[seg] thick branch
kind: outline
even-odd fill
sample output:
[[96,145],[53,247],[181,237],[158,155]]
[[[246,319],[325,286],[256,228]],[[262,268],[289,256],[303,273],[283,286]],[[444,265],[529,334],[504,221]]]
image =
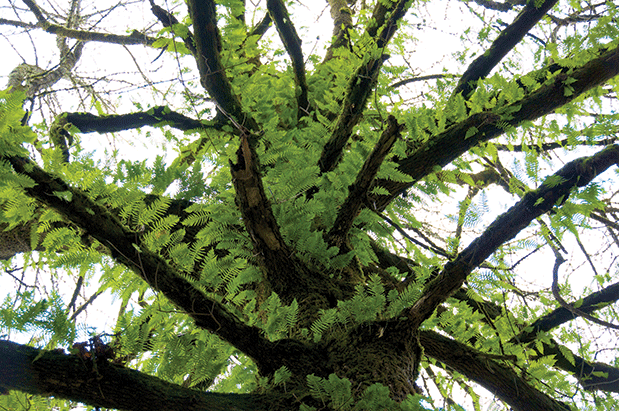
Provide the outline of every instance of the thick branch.
[[216,6],[214,0],[188,0],[189,9],[193,24],[197,54],[196,58],[202,86],[207,90],[219,108],[237,128],[243,128],[256,132],[258,128],[254,120],[243,113],[239,98],[233,93],[231,84],[220,61],[221,41],[217,25]]
[[366,160],[358,174],[355,181],[349,188],[348,196],[339,208],[339,212],[333,225],[327,236],[327,241],[331,244],[339,247],[345,242],[347,234],[352,226],[356,216],[366,201],[368,192],[371,188],[377,173],[384,159],[399,136],[403,126],[398,123],[395,117],[390,116],[387,121],[387,125],[375,147]]
[[513,22],[500,33],[488,50],[472,62],[461,78],[457,86],[452,95],[454,97],[461,93],[465,100],[469,99],[477,85],[477,81],[486,77],[490,72],[522,39],[528,32],[559,0],[546,0],[538,7],[536,6],[537,2],[531,1],[526,5]]
[[[113,258],[129,268],[156,290],[162,293],[171,301],[180,307],[195,320],[197,326],[213,332],[251,357],[257,359],[273,348],[271,343],[264,339],[260,330],[246,325],[230,312],[223,304],[206,296],[173,270],[165,260],[142,246],[139,237],[125,228],[109,210],[93,201],[82,192],[71,187],[61,180],[43,170],[27,159],[2,156],[1,159],[10,163],[16,172],[29,176],[36,185],[24,189],[26,194],[53,209],[65,218],[75,224],[110,249]],[[57,193],[70,193],[71,200],[67,201]]]
[[199,391],[179,386],[141,372],[99,360],[95,369],[91,360],[80,359],[77,355],[68,355],[52,351],[42,350],[8,341],[0,341],[0,388],[7,390],[17,390],[36,395],[64,398],[93,406],[136,411],[167,410],[171,411],[202,410],[234,410],[241,411],[267,408],[263,405],[268,403],[266,396],[251,394],[222,394]]
[[421,330],[419,334],[419,339],[426,355],[436,359],[484,387],[510,406],[515,410],[530,411],[530,410],[569,411],[571,407],[555,400],[534,388],[508,367],[502,365],[488,356],[454,340],[450,339],[432,331]]
[[[265,280],[287,305],[292,303],[293,299],[304,300],[300,297],[316,291],[317,286],[326,285],[327,278],[318,277],[315,273],[311,272],[295,255],[294,251],[289,248],[282,236],[263,185],[256,161],[256,154],[249,144],[248,138],[244,133],[241,137],[241,145],[237,153],[237,164],[231,164],[232,179],[236,194],[236,202],[241,212],[246,230],[249,234],[255,249],[255,253],[262,265],[266,270]],[[318,311],[321,307],[313,307],[303,307],[311,311]]]
[[[388,203],[400,193],[435,170],[436,166],[443,167],[479,143],[490,140],[504,133],[507,127],[514,127],[527,120],[533,120],[550,113],[586,92],[619,74],[619,48],[614,48],[568,73],[561,73],[552,78],[548,83],[521,100],[490,112],[483,112],[475,114],[430,139],[410,156],[399,162],[399,170],[412,177],[413,181],[408,183],[387,181],[382,180],[379,184],[389,190],[390,195],[378,196],[373,200],[378,209],[384,209]],[[475,132],[467,138],[465,136],[473,131]]]
[[66,125],[73,125],[82,133],[110,133],[139,128],[145,126],[151,126],[166,125],[184,131],[204,129],[209,127],[209,122],[205,122],[193,119],[182,114],[172,111],[166,106],[156,106],[145,112],[140,112],[118,115],[105,115],[99,116],[88,113],[65,113],[57,117],[55,122],[63,127]]
[[478,266],[504,243],[515,236],[533,220],[553,208],[558,202],[565,201],[573,188],[585,186],[598,175],[619,161],[619,145],[612,145],[592,156],[580,158],[569,163],[552,176],[546,179],[539,189],[527,193],[519,202],[497,218],[489,227],[452,261],[448,262],[436,279],[429,284],[421,297],[410,310],[409,317],[414,330],[433,313],[436,308],[458,289],[459,289],[470,272]]
[[330,13],[333,20],[333,24],[332,41],[327,50],[324,61],[327,61],[333,58],[333,51],[346,46],[350,46],[350,36],[348,32],[353,29],[353,25],[352,12],[346,0],[329,0]]
[[[382,65],[388,56],[382,55],[378,57],[370,57],[362,64],[351,78],[343,104],[341,112],[332,134],[324,147],[318,163],[322,174],[333,170],[341,159],[343,150],[354,128],[358,123],[365,109],[367,101],[373,90]],[[378,12],[378,17],[384,16],[383,12],[391,12],[382,27],[382,31],[378,32],[379,27],[373,25],[366,30],[372,37],[376,36],[376,45],[379,50],[384,48],[395,33],[399,21],[403,18],[411,3],[404,0],[400,0],[387,10],[383,9],[382,2],[378,2],[375,11],[375,16]],[[382,19],[373,19],[373,24],[378,24]]]
[[297,95],[298,110],[297,117],[300,118],[306,116],[310,111],[310,107],[308,97],[308,87],[306,77],[304,59],[301,47],[302,42],[298,35],[289,15],[283,0],[267,0],[267,7],[272,18],[275,24],[281,39],[292,61],[293,69],[298,90]]

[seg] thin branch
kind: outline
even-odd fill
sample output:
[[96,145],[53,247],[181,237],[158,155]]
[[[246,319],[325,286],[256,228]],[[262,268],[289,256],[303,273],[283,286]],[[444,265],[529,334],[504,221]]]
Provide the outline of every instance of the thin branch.
[[135,30],[129,36],[92,32],[91,31],[77,30],[51,23],[46,19],[41,9],[31,0],[23,0],[36,17],[38,22],[36,26],[42,29],[48,33],[57,35],[62,37],[71,38],[86,42],[90,41],[110,43],[125,45],[134,45],[139,44],[151,46],[157,39],[145,35]]
[[74,321],[80,313],[84,311],[87,307],[93,303],[95,299],[103,293],[103,291],[98,291],[91,295],[91,297],[74,312],[69,319],[69,321]]
[[0,25],[6,25],[23,28],[30,29],[38,28],[39,27],[35,24],[27,23],[20,21],[11,20],[2,18],[0,18]]
[[308,87],[306,77],[304,58],[301,46],[302,42],[298,35],[283,1],[281,0],[267,0],[267,7],[277,29],[281,39],[292,61],[293,70],[295,74],[295,80],[298,88],[297,97],[297,118],[299,119],[309,114],[311,110],[308,98]]
[[558,272],[560,265],[566,261],[561,254],[556,246],[549,242],[549,244],[555,255],[555,262],[552,273],[552,293],[557,302],[564,308],[571,312],[573,315],[582,317],[601,326],[614,329],[619,331],[619,326],[599,319],[581,310],[573,305],[566,302],[560,294],[558,283]]
[[446,74],[440,74],[428,75],[410,78],[398,81],[389,85],[390,88],[397,88],[410,83],[435,79],[453,78],[458,76],[450,74],[444,73]]
[[[496,150],[514,152],[533,151],[538,154],[557,149],[563,149],[570,145],[575,145],[569,141],[567,138],[556,142],[542,143],[541,145],[533,144],[528,145],[524,144],[519,144],[510,146],[503,144],[495,144]],[[576,144],[584,146],[606,146],[614,143],[617,141],[617,137],[610,137],[602,140],[590,142],[585,140],[577,143]]]

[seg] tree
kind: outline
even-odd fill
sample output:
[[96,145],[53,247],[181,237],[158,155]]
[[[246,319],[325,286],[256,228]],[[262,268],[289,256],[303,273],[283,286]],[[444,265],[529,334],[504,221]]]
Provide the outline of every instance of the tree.
[[[16,285],[2,305],[0,372],[3,406],[71,407],[77,402],[91,406],[130,410],[459,409],[469,403],[479,410],[485,390],[513,410],[616,409],[619,369],[606,353],[615,349],[615,314],[619,216],[609,168],[618,163],[616,98],[619,63],[617,12],[614,3],[494,1],[455,2],[449,6],[480,20],[462,33],[463,44],[448,72],[416,73],[409,51],[431,46],[430,39],[415,39],[436,6],[412,1],[327,1],[333,31],[325,49],[311,50],[298,27],[303,8],[291,1],[192,0],[158,3],[83,6],[71,0],[63,11],[57,3],[10,2],[15,19],[1,18],[0,24],[17,51],[25,46],[7,35],[47,33],[56,39],[56,59],[49,68],[26,61],[10,71],[7,89],[0,94],[1,257]],[[79,72],[79,62],[101,42],[123,50],[151,50],[136,62],[147,86],[126,92],[134,107],[112,104],[101,78]],[[113,295],[121,306],[114,328],[83,336],[82,316],[101,294]],[[149,143],[148,158],[130,161],[127,150],[92,152],[89,133],[135,136]],[[178,72],[168,90],[152,82],[141,68],[163,61]],[[147,11],[148,26],[134,27],[132,18],[104,23],[118,9]],[[7,338],[33,332],[31,344],[23,345]],[[22,278],[35,272],[39,287],[28,288]],[[523,282],[529,272],[552,287]],[[491,200],[500,197],[512,204],[507,210]],[[75,287],[63,296],[62,279]],[[144,87],[157,97],[144,100]]]

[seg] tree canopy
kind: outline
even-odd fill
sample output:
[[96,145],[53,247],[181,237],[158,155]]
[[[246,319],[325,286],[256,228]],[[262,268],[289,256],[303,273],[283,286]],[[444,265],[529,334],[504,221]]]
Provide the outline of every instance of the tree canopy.
[[[107,2],[11,0],[1,7],[0,32],[7,57],[22,62],[2,69],[8,85],[0,94],[0,256],[4,297],[0,312],[0,409],[70,409],[80,406],[127,410],[306,410],[609,410],[619,408],[619,373],[616,302],[619,298],[619,211],[615,172],[619,160],[617,99],[619,66],[618,10],[614,2],[539,0],[409,1],[402,0],[302,2],[283,0],[163,0]],[[103,300],[107,313],[94,309]]]

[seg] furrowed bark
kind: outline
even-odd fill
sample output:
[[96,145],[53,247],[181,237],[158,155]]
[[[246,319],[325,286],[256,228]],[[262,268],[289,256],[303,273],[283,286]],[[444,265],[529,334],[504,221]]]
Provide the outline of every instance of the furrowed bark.
[[453,260],[447,263],[438,277],[429,283],[422,296],[407,313],[412,329],[417,329],[425,320],[431,316],[435,309],[457,290],[461,287],[468,275],[505,242],[514,237],[533,220],[553,208],[557,203],[566,199],[574,187],[582,187],[586,185],[597,176],[619,161],[619,145],[612,145],[592,156],[580,158],[569,163],[552,176],[546,179],[539,189],[529,192],[517,204],[501,215],[477,238]]
[[462,374],[484,387],[517,411],[543,410],[552,411],[567,411],[572,410],[569,406],[552,398],[531,386],[511,369],[490,358],[486,355],[463,344],[432,331],[422,330],[419,334],[419,340],[424,350],[424,354],[437,360]]
[[[619,74],[619,48],[615,48],[603,53],[598,57],[573,70],[569,74],[561,73],[552,78],[549,82],[521,100],[492,111],[477,113],[431,138],[410,156],[398,162],[398,167],[400,171],[411,176],[414,180],[407,183],[382,180],[378,183],[389,191],[391,195],[377,196],[369,200],[376,204],[377,209],[382,210],[398,195],[421,179],[434,171],[436,167],[443,167],[476,145],[494,138],[504,133],[506,127],[515,127],[525,121],[534,120],[555,110]],[[475,131],[470,137],[465,138],[466,134]]]
[[[247,135],[241,135],[241,146],[237,152],[237,164],[231,164],[232,181],[235,188],[237,205],[241,211],[244,224],[254,246],[254,251],[264,270],[264,279],[272,290],[276,292],[285,304],[290,304],[296,298],[300,305],[300,310],[304,310],[308,313],[316,313],[321,309],[327,308],[322,292],[329,287],[330,281],[328,277],[312,271],[296,256],[294,251],[287,245],[282,236],[277,222],[273,213],[271,204],[265,192],[258,169],[256,152],[251,148]],[[313,294],[324,299],[320,302],[312,299],[306,300],[308,296]],[[308,314],[307,322],[314,318],[314,314]]]
[[92,360],[81,359],[76,355],[68,355],[54,351],[42,350],[8,341],[0,341],[0,387],[3,391],[16,390],[40,396],[51,396],[72,400],[93,406],[134,411],[149,411],[157,409],[163,409],[171,411],[199,410],[222,411],[232,410],[239,411],[248,411],[256,409],[267,409],[268,395],[246,394],[222,394],[206,392],[182,387],[132,369],[109,363],[104,360],[96,360],[96,369]]

